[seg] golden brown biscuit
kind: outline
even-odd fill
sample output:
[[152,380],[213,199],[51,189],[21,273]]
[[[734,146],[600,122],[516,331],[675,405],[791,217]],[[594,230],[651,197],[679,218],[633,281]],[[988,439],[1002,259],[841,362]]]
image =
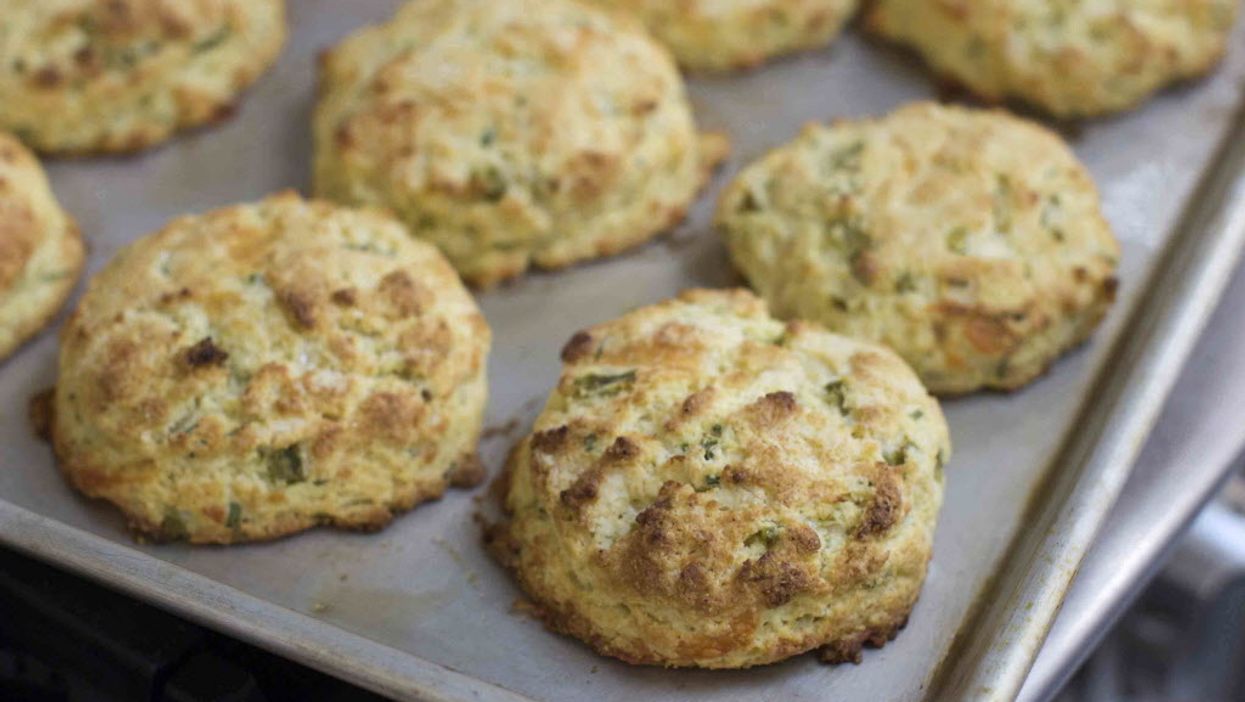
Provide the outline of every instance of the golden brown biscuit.
[[995,111],[979,111],[920,102],[880,119],[810,126],[793,142],[775,150],[744,170],[722,195],[717,218],[737,266],[779,316],[818,320],[834,331],[887,344],[900,353],[935,393],[963,393],[983,388],[1014,389],[1029,382],[1065,351],[1089,337],[1114,300],[1119,247],[1101,213],[1098,194],[1090,176],[1059,137],[1038,125]]
[[531,434],[513,451],[503,488],[507,518],[488,533],[493,549],[512,570],[550,628],[581,638],[600,652],[633,663],[677,667],[736,668],[764,664],[819,648],[832,661],[857,659],[862,645],[882,645],[902,627],[919,593],[929,559],[950,445],[940,407],[898,357],[884,348],[834,335],[813,324],[772,320],[761,301],[746,291],[689,291],[670,301],[642,309],[575,335],[563,350],[564,372]]
[[0,13],[0,128],[10,129],[36,150],[61,154],[135,151],[163,141],[177,130],[197,126],[227,116],[241,92],[273,62],[285,38],[284,0],[6,0]]
[[483,287],[520,274],[531,266],[554,268],[621,251],[679,223],[724,148],[720,138],[703,141],[695,129],[681,79],[667,53],[634,21],[566,0],[424,0],[405,4],[390,22],[359,31],[324,56],[315,126],[315,189],[318,195],[346,203],[388,206],[419,236],[437,244],[468,281]]
[[84,247],[75,222],[63,211],[50,190],[47,179],[37,159],[12,136],[0,130],[0,359],[8,358],[19,345],[45,326],[65,302],[80,275],[84,258]]
[[875,0],[867,24],[876,33],[916,49],[933,68],[987,99],[1019,98],[1057,116],[1072,119],[1129,109],[1169,83],[1205,74],[1221,59],[1240,2],[1236,0]]
[[93,281],[62,334],[59,380],[54,394],[53,445],[66,476],[82,492],[117,503],[137,531],[155,538],[221,543],[274,538],[320,524],[371,530],[387,524],[395,513],[440,496],[448,485],[482,477],[474,455],[486,398],[485,369],[490,333],[475,304],[445,259],[430,245],[412,239],[399,223],[378,212],[341,208],[289,194],[172,221],[164,230],[127,245]]
[[682,66],[696,71],[719,71],[753,67],[772,57],[827,45],[836,36],[858,7],[858,0],[591,0],[600,5],[635,14],[644,22],[651,32],[670,48]]

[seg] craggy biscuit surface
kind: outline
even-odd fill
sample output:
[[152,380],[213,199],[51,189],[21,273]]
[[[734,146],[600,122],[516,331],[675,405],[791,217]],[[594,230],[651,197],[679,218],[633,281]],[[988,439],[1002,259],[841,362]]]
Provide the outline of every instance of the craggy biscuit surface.
[[53,445],[65,474],[81,492],[117,503],[137,531],[154,538],[219,543],[272,538],[320,524],[366,529],[383,527],[395,513],[441,495],[448,483],[480,478],[475,452],[486,397],[485,364],[491,335],[474,302],[437,249],[414,239],[389,216],[281,195],[260,202],[182,218],[124,248],[95,279],[63,332],[52,424]]
[[405,4],[388,23],[359,31],[324,56],[321,68],[321,94],[315,117],[315,189],[319,195],[345,203],[381,205],[396,211],[417,236],[436,243],[469,282],[485,286],[518,275],[531,266],[555,268],[631,247],[680,222],[724,146],[719,138],[704,139],[695,131],[682,81],[669,55],[633,20],[567,0],[422,0]]
[[1059,137],[1038,125],[995,111],[970,110],[922,102],[881,119],[808,126],[798,138],[747,167],[723,193],[717,217],[736,265],[780,317],[814,319],[843,334],[885,343],[907,360],[935,393],[961,393],[983,388],[1014,389],[1036,378],[1056,357],[1088,337],[1114,301],[1119,247],[1100,211],[1099,197],[1090,176]]
[[0,11],[0,127],[14,131],[30,146],[40,151],[73,154],[134,151],[166,140],[173,132],[222,118],[230,112],[241,91],[252,83],[274,60],[285,39],[284,0],[5,0]]
[[0,130],[0,360],[9,357],[19,345],[45,326],[61,307],[70,293],[82,269],[84,257],[84,248],[75,222],[63,211],[50,190],[47,179],[37,159],[12,136]]
[[1240,0],[875,0],[867,22],[874,32],[916,49],[934,69],[989,100],[1017,97],[1062,118],[1091,116],[1128,109],[1169,83],[1206,74],[1222,57]]
[[856,11],[859,0],[591,0],[597,4],[636,14],[656,36],[671,49],[680,64],[692,70],[719,71],[751,67],[775,56],[827,45]]
[[733,668],[764,664],[819,648],[828,661],[856,660],[863,645],[881,646],[902,627],[920,591],[929,558],[950,444],[942,412],[908,367],[889,350],[829,333],[817,325],[773,320],[760,300],[746,291],[688,291],[671,301],[641,309],[578,334],[563,349],[564,372],[531,434],[514,449],[503,483],[506,518],[488,532],[493,550],[513,571],[549,627],[578,637],[602,653],[636,664]]

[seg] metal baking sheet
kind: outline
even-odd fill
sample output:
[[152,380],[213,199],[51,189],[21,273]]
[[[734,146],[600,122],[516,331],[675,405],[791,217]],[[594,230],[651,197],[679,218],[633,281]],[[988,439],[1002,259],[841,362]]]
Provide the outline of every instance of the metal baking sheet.
[[[1211,168],[1234,126],[1245,77],[1245,53],[1239,30],[1226,65],[1208,80],[1171,90],[1135,113],[1078,126],[1066,133],[1099,182],[1106,211],[1124,247],[1120,303],[1094,341],[1060,361],[1048,375],[1020,393],[980,395],[944,403],[956,448],[929,578],[909,625],[897,640],[855,666],[825,667],[809,656],[744,672],[667,671],[633,667],[597,656],[576,641],[553,635],[510,607],[519,592],[481,549],[472,494],[460,492],[419,508],[377,535],[319,530],[271,544],[214,548],[135,545],[114,509],[72,494],[26,423],[26,398],[54,382],[56,339],[48,332],[0,367],[0,540],[397,698],[624,700],[649,698],[734,700],[843,698],[911,700],[938,696],[1007,699],[1018,689],[1090,537],[1107,511],[1239,251],[1245,189],[1233,177],[1236,158]],[[709,221],[716,192],[739,166],[792,137],[805,121],[882,114],[908,101],[936,96],[936,86],[911,57],[850,34],[830,49],[786,60],[742,76],[691,81],[699,123],[731,133],[735,154],[686,223],[670,236],[621,256],[554,274],[537,274],[479,298],[495,333],[485,461],[492,471],[530,423],[558,373],[557,349],[575,330],[690,287],[738,284]],[[180,138],[164,148],[133,158],[61,161],[48,164],[56,193],[81,224],[91,247],[91,273],[127,242],[181,214],[244,201],[308,182],[315,54],[357,26],[386,18],[398,4],[393,0],[296,0],[289,4],[293,35],[276,68],[256,85],[231,123]],[[1130,315],[1145,293],[1149,315]],[[1203,206],[1185,217],[1195,192]]]

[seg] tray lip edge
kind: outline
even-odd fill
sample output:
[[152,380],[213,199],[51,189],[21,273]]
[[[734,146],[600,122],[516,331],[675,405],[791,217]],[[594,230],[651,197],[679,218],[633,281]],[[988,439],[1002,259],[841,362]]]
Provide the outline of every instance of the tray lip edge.
[[[1112,384],[1117,377],[1143,373],[1143,380],[1110,398],[1102,428],[1111,432],[1085,441],[1083,427],[1071,427],[1022,511],[1022,517],[1051,515],[1040,524],[1048,532],[1034,542],[1023,572],[1009,576],[1008,559],[1016,545],[1025,546],[1025,532],[1018,528],[993,573],[973,598],[973,602],[938,664],[929,672],[922,700],[953,693],[968,699],[1015,700],[1020,693],[1080,567],[1116,503],[1159,416],[1245,254],[1245,88],[1236,109],[1177,220],[1138,281],[1145,288],[1124,311],[1125,318],[1089,380],[1085,399],[1076,409],[1074,419],[1090,414],[1098,403],[1092,390]],[[1174,316],[1157,320],[1153,327],[1192,330],[1190,335],[1157,335],[1144,341],[1127,368],[1111,369],[1111,361],[1130,358],[1124,349],[1127,334],[1144,325],[1147,306],[1156,296]],[[1030,608],[1018,624],[1012,617],[984,633],[985,645],[961,640],[970,627],[1000,618],[988,600],[1027,598]],[[1075,484],[1066,495],[1046,494],[1058,488],[1055,464],[1071,455],[1076,461]],[[955,654],[975,652],[968,662],[956,661]],[[1164,298],[1156,290],[1167,285],[1175,286]],[[1182,285],[1170,281],[1191,272]],[[1084,484],[1092,477],[1101,481],[1097,486]],[[1216,231],[1192,231],[1201,227]],[[1099,493],[1085,497],[1086,490]]]
[[[258,597],[173,563],[36,513],[0,498],[0,544],[206,627],[237,638],[380,694],[406,699],[454,702],[462,700],[496,700],[500,702],[531,702],[532,698],[350,631],[342,627]],[[355,655],[342,655],[337,649],[342,646],[357,650]]]

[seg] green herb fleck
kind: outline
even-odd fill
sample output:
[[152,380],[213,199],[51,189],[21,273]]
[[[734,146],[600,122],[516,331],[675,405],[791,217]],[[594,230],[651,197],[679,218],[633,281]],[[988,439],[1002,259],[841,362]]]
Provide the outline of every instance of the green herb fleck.
[[909,272],[905,271],[895,280],[895,290],[900,293],[914,292],[917,288],[915,277]]
[[617,374],[589,374],[578,378],[574,381],[575,397],[595,396],[608,397],[614,396],[629,389],[636,379],[637,375],[635,369]]
[[719,486],[721,481],[720,475],[713,474],[706,477],[703,486],[695,488],[696,492],[700,493],[705,492]]
[[768,549],[778,542],[780,534],[780,530],[778,526],[774,525],[767,525],[746,538],[745,542],[745,546],[751,546],[759,544],[763,544]]
[[1003,378],[1007,377],[1010,371],[1010,358],[1004,357],[998,364],[995,370],[997,378]]
[[261,454],[267,462],[269,480],[289,484],[298,483],[304,481],[306,477],[303,471],[303,462],[298,444],[294,444],[275,451],[261,449]]
[[845,416],[849,413],[848,409],[846,393],[846,384],[844,380],[840,379],[829,382],[825,386],[828,401],[831,405],[837,408],[841,414]]
[[229,26],[223,26],[217,31],[192,46],[192,53],[201,53],[209,51],[223,44],[232,32]]
[[497,167],[489,165],[473,173],[471,178],[473,186],[489,201],[494,202],[501,200],[506,194],[508,187],[505,177]]
[[916,447],[911,441],[905,440],[905,442],[900,446],[884,453],[884,459],[890,466],[899,466],[907,463],[909,456],[909,451]]
[[703,439],[701,443],[701,448],[704,449],[704,461],[713,461],[716,455],[716,450],[720,443],[720,438],[723,432],[723,426],[719,424],[715,424],[712,428],[710,434]]
[[836,246],[855,254],[872,247],[873,241],[867,231],[863,221],[859,217],[844,216],[829,220],[826,224],[826,231],[831,237]]
[[918,409],[911,412],[909,416],[914,420],[919,420],[923,418],[924,414],[923,410]]
[[159,527],[159,535],[161,539],[171,541],[180,541],[185,540],[189,537],[189,532],[185,523],[179,512],[171,509],[165,512],[165,515]]
[[1061,207],[1061,197],[1057,194],[1052,194],[1043,208],[1041,215],[1041,226],[1049,231],[1052,237],[1058,242],[1062,242],[1066,239],[1064,231],[1058,225],[1056,221],[1056,214]]
[[584,450],[590,453],[595,452],[598,440],[597,434],[593,433],[586,436],[583,441]]
[[490,128],[483,132],[480,138],[480,143],[482,147],[490,147],[496,142],[496,134],[495,130]]
[[231,501],[228,506],[228,514],[225,522],[225,526],[231,529],[237,529],[241,523],[242,507],[237,501]]
[[169,427],[168,432],[169,436],[175,436],[181,434],[187,434],[193,431],[197,427],[198,421],[198,417],[192,412],[180,418]]
[[832,151],[828,161],[831,171],[848,170],[857,171],[861,166],[861,158],[865,148],[864,141],[856,141]]

